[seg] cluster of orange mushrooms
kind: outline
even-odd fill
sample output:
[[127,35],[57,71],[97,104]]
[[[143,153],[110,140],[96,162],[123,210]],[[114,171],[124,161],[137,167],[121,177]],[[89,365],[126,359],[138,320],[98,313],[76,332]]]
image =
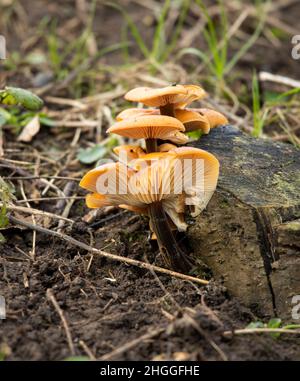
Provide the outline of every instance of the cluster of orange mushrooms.
[[[205,208],[216,188],[219,172],[219,163],[216,157],[207,151],[191,147],[183,146],[189,139],[185,132],[200,130],[204,134],[208,134],[211,128],[228,123],[227,119],[220,113],[210,109],[189,109],[185,107],[190,103],[203,98],[206,94],[202,87],[191,85],[174,85],[156,89],[145,87],[134,88],[125,95],[125,99],[145,105],[150,108],[133,108],[122,111],[116,118],[117,122],[106,131],[128,138],[135,139],[144,139],[144,146],[136,145],[123,145],[113,149],[119,161],[102,165],[88,172],[80,182],[80,186],[91,192],[86,197],[86,203],[89,208],[99,208],[110,205],[116,206],[149,216],[152,237],[157,240],[161,254],[166,266],[179,271],[189,271],[191,267],[191,260],[176,240],[176,231],[186,231],[185,213],[189,210],[192,216],[196,216]],[[179,168],[185,168],[187,172],[183,175]],[[188,170],[184,164],[186,160],[189,164]],[[202,165],[196,165],[199,159]]]

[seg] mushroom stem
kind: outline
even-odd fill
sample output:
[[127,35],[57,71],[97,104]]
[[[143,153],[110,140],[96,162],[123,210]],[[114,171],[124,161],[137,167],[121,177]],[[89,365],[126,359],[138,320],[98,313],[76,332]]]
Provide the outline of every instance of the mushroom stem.
[[175,270],[179,271],[188,272],[191,268],[191,263],[186,256],[186,254],[180,249],[170,228],[168,218],[162,206],[162,202],[156,202],[149,205],[148,211],[151,222],[151,226],[156,236],[160,251],[167,266]]
[[147,153],[157,152],[158,149],[157,144],[157,139],[152,138],[150,139],[146,139],[145,141],[146,143],[146,147]]
[[160,106],[160,114],[163,115],[173,117],[175,117],[175,111],[174,104],[170,103],[167,104],[163,106]]

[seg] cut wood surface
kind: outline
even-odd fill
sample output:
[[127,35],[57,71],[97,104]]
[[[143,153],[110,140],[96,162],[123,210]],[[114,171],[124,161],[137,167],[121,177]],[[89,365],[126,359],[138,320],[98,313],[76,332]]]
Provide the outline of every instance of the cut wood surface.
[[242,302],[256,310],[259,315],[278,316],[292,321],[293,295],[300,295],[300,151],[291,145],[273,142],[265,139],[256,139],[242,133],[231,125],[212,130],[210,134],[202,138],[193,145],[206,150],[216,155],[220,162],[220,177],[217,190],[206,209],[189,228],[188,233],[195,256],[207,264],[211,269],[215,278],[223,281],[230,294],[238,297]]

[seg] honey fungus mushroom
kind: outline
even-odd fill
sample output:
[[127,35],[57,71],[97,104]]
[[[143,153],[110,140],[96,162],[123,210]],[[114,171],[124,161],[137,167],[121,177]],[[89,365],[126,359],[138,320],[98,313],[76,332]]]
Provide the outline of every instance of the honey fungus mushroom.
[[[108,205],[117,206],[148,215],[150,219],[150,227],[157,239],[161,253],[167,266],[180,270],[187,271],[190,267],[190,262],[186,255],[177,243],[172,228],[173,223],[181,231],[186,230],[187,226],[184,220],[184,213],[187,205],[196,206],[202,209],[206,206],[216,187],[219,170],[218,160],[212,154],[196,148],[183,147],[164,153],[151,153],[139,159],[135,168],[130,168],[119,162],[108,165],[101,166],[87,173],[79,185],[91,192],[86,199],[88,207],[97,208]],[[183,165],[184,160],[189,160],[189,166]],[[186,175],[182,170],[188,170]]]
[[118,156],[119,160],[126,162],[130,162],[131,161],[142,157],[146,154],[143,148],[139,146],[133,145],[120,145],[122,146],[118,146],[113,149],[113,152]]
[[205,97],[206,93],[201,87],[193,85],[174,85],[161,88],[138,87],[126,93],[125,99],[130,101],[139,102],[150,107],[159,107],[161,115],[175,116],[174,111],[177,108],[181,108],[185,107],[189,104],[195,100],[201,99]]
[[149,217],[149,224],[152,234],[157,240],[161,254],[167,266],[180,271],[188,271],[191,266],[191,261],[176,240],[176,231],[184,231],[188,228],[185,218],[185,213],[189,210],[194,217],[206,207],[216,187],[219,173],[219,162],[215,156],[205,151],[196,148],[176,146],[186,144],[188,138],[184,133],[199,129],[206,134],[214,127],[227,121],[223,115],[212,110],[206,109],[186,109],[185,107],[195,100],[202,99],[206,94],[202,87],[191,85],[175,85],[157,89],[145,87],[136,88],[128,92],[124,97],[128,100],[142,103],[150,108],[135,108],[124,110],[116,116],[117,122],[106,131],[110,133],[115,133],[127,138],[144,139],[146,144],[146,151],[138,145],[124,145],[114,148],[114,152],[118,157],[119,162],[104,165],[96,168],[87,173],[83,178],[80,185],[91,193],[86,196],[86,203],[91,208],[98,208],[108,205],[117,206]]
[[[209,133],[210,129],[228,123],[228,120],[220,113],[214,110],[210,109],[175,109],[174,112],[175,117],[183,124],[185,128],[185,132],[189,132],[197,130],[201,130],[205,134]],[[123,110],[121,113],[117,115],[116,120],[121,121],[125,120],[129,118],[136,117],[151,115],[160,115],[159,109],[152,109],[135,108]]]
[[162,115],[147,115],[144,116],[129,118],[116,123],[107,130],[108,133],[114,133],[125,137],[137,139],[145,139],[147,152],[152,152],[157,150],[157,139],[170,141],[177,144],[185,144],[189,139],[182,133],[185,129],[182,123],[175,118]]

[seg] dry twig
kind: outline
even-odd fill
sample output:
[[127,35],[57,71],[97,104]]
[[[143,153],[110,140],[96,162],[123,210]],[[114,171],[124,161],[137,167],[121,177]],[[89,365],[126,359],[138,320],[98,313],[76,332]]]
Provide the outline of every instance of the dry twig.
[[165,328],[161,328],[149,332],[133,340],[122,345],[111,352],[102,356],[101,356],[99,360],[103,361],[107,361],[111,360],[115,357],[131,349],[136,346],[142,342],[147,340],[152,339],[157,336],[164,332]]
[[46,294],[46,295],[49,300],[53,305],[61,320],[66,334],[67,340],[71,354],[74,356],[75,354],[75,349],[72,338],[70,330],[63,312],[58,303],[51,289],[47,289]]
[[233,335],[253,334],[266,333],[284,333],[291,334],[300,335],[300,329],[294,329],[276,328],[247,328],[243,329],[239,329],[231,331],[226,331],[222,334],[226,337],[230,337]]
[[94,253],[98,255],[112,260],[121,262],[138,267],[143,269],[150,270],[188,281],[191,281],[203,285],[207,285],[209,282],[205,280],[191,276],[180,273],[163,268],[140,261],[125,257],[109,253],[92,247],[69,236],[65,234],[50,230],[37,225],[30,224],[29,222],[20,220],[10,215],[8,217],[11,223],[17,224],[40,232],[49,235],[57,237],[85,250]]
[[[7,210],[8,210],[21,212],[34,215],[40,215],[46,217],[55,218],[53,219],[63,220],[67,222],[73,223],[74,221],[68,218],[63,217],[55,214],[53,213],[48,212],[32,208],[19,206],[13,205],[8,205],[6,206]],[[0,206],[2,206],[4,204],[0,202]]]

